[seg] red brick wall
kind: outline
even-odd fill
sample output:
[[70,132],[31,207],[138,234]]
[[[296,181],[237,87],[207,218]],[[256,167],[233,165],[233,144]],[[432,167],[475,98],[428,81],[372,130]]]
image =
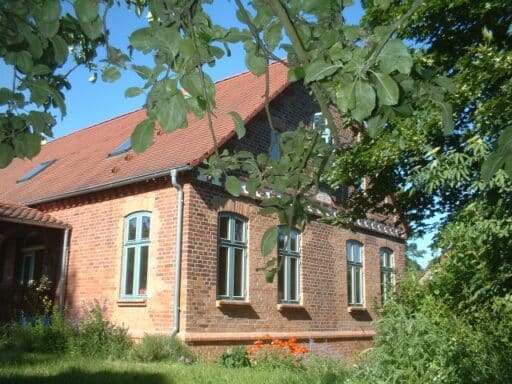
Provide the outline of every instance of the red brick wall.
[[[228,199],[221,189],[205,183],[196,183],[186,185],[184,269],[186,295],[183,310],[182,324],[183,338],[197,344],[211,345],[212,340],[201,333],[218,333],[221,338],[247,339],[252,332],[272,334],[286,332],[291,334],[309,332],[321,339],[332,339],[328,333],[364,331],[370,334],[374,331],[371,323],[377,316],[373,309],[375,303],[380,302],[380,247],[386,247],[394,250],[396,267],[402,271],[405,263],[403,241],[370,233],[354,232],[315,222],[311,222],[302,236],[301,257],[301,280],[302,308],[277,309],[277,278],[271,283],[267,283],[263,272],[256,270],[265,264],[268,259],[261,256],[260,243],[263,233],[270,225],[277,224],[277,219],[260,216],[256,205],[248,199]],[[248,219],[248,305],[216,305],[217,218],[220,211],[227,211],[239,213]],[[346,241],[353,239],[364,244],[364,286],[366,311],[349,312],[347,298],[347,274]],[[314,332],[325,332],[324,337]]]
[[[174,292],[176,213],[176,191],[171,186],[170,179],[164,179],[87,195],[45,205],[40,208],[50,212],[56,218],[72,225],[66,293],[66,302],[71,318],[78,316],[83,307],[90,307],[96,299],[106,310],[108,318],[119,325],[127,327],[133,336],[140,337],[145,333],[157,332],[162,333],[169,332],[172,325],[172,312]],[[147,300],[142,303],[120,301],[121,272],[122,264],[124,217],[136,211],[151,211],[151,218]]]

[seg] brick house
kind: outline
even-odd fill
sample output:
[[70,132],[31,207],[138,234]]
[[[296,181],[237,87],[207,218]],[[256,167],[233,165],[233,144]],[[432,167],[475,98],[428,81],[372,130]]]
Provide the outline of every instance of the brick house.
[[[40,154],[30,161],[16,159],[9,167],[0,171],[0,293],[13,314],[19,303],[21,289],[44,273],[54,282],[55,303],[66,306],[72,316],[83,305],[97,300],[107,308],[107,316],[118,324],[126,326],[135,338],[147,333],[171,333],[203,351],[217,352],[232,344],[247,344],[266,336],[282,338],[295,337],[316,347],[328,347],[347,356],[370,345],[374,332],[371,321],[375,319],[374,304],[382,299],[381,286],[405,268],[404,234],[374,217],[357,222],[355,232],[312,221],[303,233],[295,231],[287,246],[280,246],[279,256],[285,258],[283,268],[273,283],[267,283],[262,272],[256,271],[268,261],[261,256],[259,247],[262,235],[278,219],[258,215],[258,203],[247,196],[231,197],[217,184],[206,179],[201,171],[201,163],[214,151],[206,120],[189,115],[189,128],[162,135],[156,135],[154,144],[141,155],[131,152],[128,139],[135,126],[145,118],[145,110],[138,110],[44,144]],[[244,73],[216,82],[217,107],[213,123],[220,146],[266,152],[271,145],[271,133],[264,114],[265,79]],[[279,63],[270,66],[270,106],[277,130],[293,129],[301,121],[310,122],[319,108],[301,85],[287,83],[287,70]],[[229,111],[237,111],[246,122],[247,136],[237,142]]]

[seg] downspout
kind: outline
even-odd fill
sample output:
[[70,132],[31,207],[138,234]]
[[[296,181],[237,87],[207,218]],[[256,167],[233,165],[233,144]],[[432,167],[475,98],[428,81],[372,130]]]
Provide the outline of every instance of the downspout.
[[172,169],[170,173],[171,177],[172,185],[178,192],[177,201],[177,211],[176,234],[175,263],[175,281],[174,304],[173,308],[174,312],[173,319],[174,323],[169,336],[174,337],[179,332],[180,322],[180,305],[181,283],[182,238],[183,230],[183,214],[184,198],[183,185],[179,184],[177,178],[179,169]]
[[67,273],[68,253],[69,249],[68,245],[69,239],[69,228],[66,228],[64,232],[63,242],[62,249],[61,266],[60,279],[60,283],[59,308],[61,311],[64,310],[65,298],[65,292],[67,281]]

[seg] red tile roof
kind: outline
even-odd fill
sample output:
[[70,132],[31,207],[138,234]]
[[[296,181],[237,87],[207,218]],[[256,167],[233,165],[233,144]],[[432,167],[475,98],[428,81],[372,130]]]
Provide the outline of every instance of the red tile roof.
[[[155,143],[141,155],[131,152],[108,158],[108,154],[129,137],[136,125],[146,117],[146,111],[141,109],[70,134],[43,145],[40,154],[31,160],[16,159],[5,169],[0,169],[0,198],[18,201],[28,204],[50,200],[63,196],[82,193],[95,188],[104,188],[134,179],[158,174],[173,168],[183,166],[196,166],[214,151],[213,141],[209,130],[206,117],[200,120],[189,113],[188,128],[155,137]],[[213,120],[214,131],[219,145],[223,144],[235,135],[234,124],[228,112],[237,111],[246,123],[264,108],[265,76],[257,77],[247,72],[216,82],[216,100],[217,106]],[[270,66],[270,98],[274,98],[288,86],[287,69],[283,64],[275,63]],[[15,182],[23,175],[37,165],[51,159],[56,159],[55,163],[31,179],[21,183]]]
[[13,222],[38,226],[62,228],[71,228],[68,224],[58,220],[46,213],[40,211],[17,203],[4,200],[0,200],[0,222],[2,221]]

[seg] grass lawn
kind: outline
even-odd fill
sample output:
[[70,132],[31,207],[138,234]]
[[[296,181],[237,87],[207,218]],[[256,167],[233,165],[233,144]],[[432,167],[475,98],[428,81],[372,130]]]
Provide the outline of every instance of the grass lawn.
[[246,368],[225,368],[206,363],[197,363],[189,365],[168,362],[158,363],[139,363],[128,361],[89,360],[81,358],[51,354],[6,352],[0,350],[0,383],[5,384],[15,383],[24,384],[35,383],[39,384],[54,383],[84,384],[103,383],[111,383],[128,384],[132,383],[151,384],[164,384],[241,383],[263,383],[267,384],[298,383],[336,383],[311,373],[300,370],[279,369],[265,370]]

